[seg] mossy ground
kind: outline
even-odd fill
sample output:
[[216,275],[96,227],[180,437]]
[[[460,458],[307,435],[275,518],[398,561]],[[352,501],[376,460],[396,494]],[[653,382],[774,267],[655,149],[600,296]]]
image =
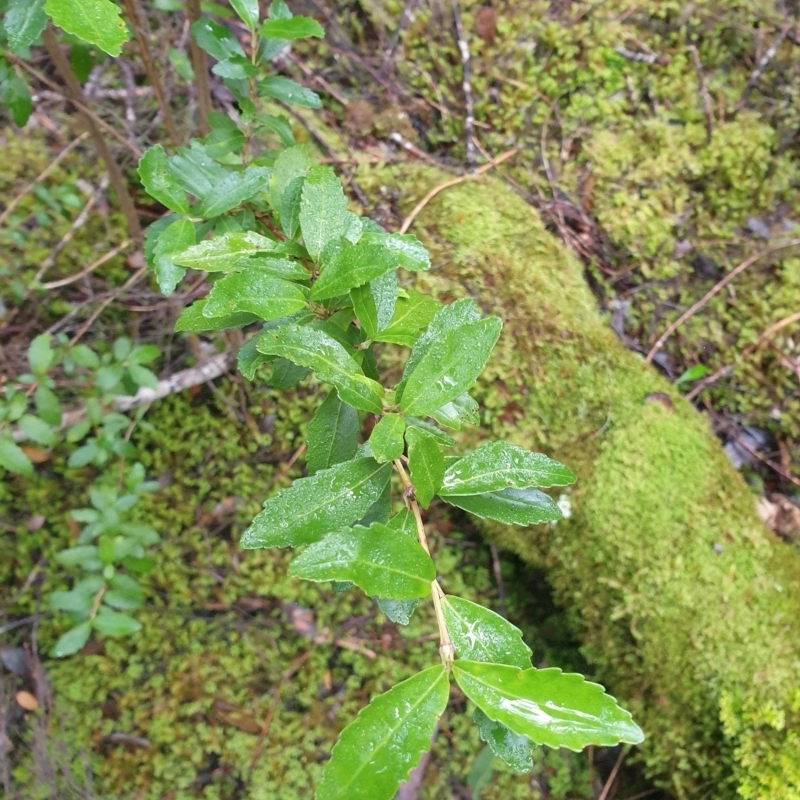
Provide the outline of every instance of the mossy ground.
[[[573,627],[596,674],[628,703],[649,736],[639,755],[660,784],[682,797],[699,796],[798,799],[800,792],[796,739],[800,622],[800,554],[765,531],[755,513],[755,498],[724,456],[706,421],[665,381],[626,350],[606,326],[583,279],[581,265],[544,228],[535,211],[495,181],[449,188],[426,208],[415,229],[434,253],[434,269],[419,282],[441,297],[476,296],[486,312],[502,315],[506,324],[494,357],[484,374],[479,395],[491,433],[556,456],[576,470],[580,481],[569,495],[572,517],[552,528],[521,530],[483,526],[528,561],[547,567],[558,600],[569,609]],[[361,174],[362,185],[376,188],[401,182],[408,207],[445,177],[440,173],[404,167]]]

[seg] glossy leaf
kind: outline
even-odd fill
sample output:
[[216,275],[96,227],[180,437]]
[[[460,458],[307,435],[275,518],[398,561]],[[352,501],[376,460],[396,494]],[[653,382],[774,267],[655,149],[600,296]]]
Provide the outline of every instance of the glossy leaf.
[[295,480],[293,484],[265,502],[264,507],[241,538],[240,546],[246,549],[293,546],[316,541],[331,532],[352,524],[362,517],[383,492],[389,480],[392,465],[381,465],[371,458],[357,458],[318,472],[312,476]]
[[8,109],[15,124],[22,128],[27,124],[33,109],[32,99],[26,83],[16,73],[13,69],[8,69],[4,77],[0,82],[0,102]]
[[327,398],[317,410],[313,419],[308,426],[307,468],[310,475],[320,470],[329,468],[335,464],[352,459],[357,449],[360,424],[356,409],[340,400],[335,390],[330,392]]
[[474,713],[473,720],[477,725],[480,737],[489,747],[492,753],[518,772],[528,772],[532,770],[533,764],[531,751],[532,743],[526,736],[522,736],[512,731],[504,725],[489,718],[481,709],[477,708]]
[[89,620],[71,629],[62,635],[50,651],[51,656],[57,658],[61,658],[72,655],[82,649],[88,640],[93,626]]
[[33,44],[45,28],[47,21],[47,17],[44,11],[44,0],[10,0],[4,18],[4,26],[6,31],[8,47],[13,53],[17,53]]
[[236,172],[231,173],[216,186],[214,192],[203,201],[198,211],[201,216],[207,219],[217,216],[240,206],[266,188],[270,170],[262,167],[250,167],[242,173]]
[[427,596],[431,590],[431,582],[436,578],[436,570],[431,558],[417,541],[381,523],[373,523],[369,528],[357,527],[337,531],[310,545],[292,561],[288,572],[295,577],[313,581],[351,581],[370,596],[403,600]]
[[34,471],[33,465],[22,449],[11,439],[4,436],[0,436],[0,467],[10,472],[29,477],[33,475]]
[[392,800],[400,784],[406,781],[424,753],[428,751],[436,724],[446,707],[449,695],[449,677],[440,664],[421,672],[373,699],[345,729],[334,747],[315,795],[316,800]]
[[258,93],[260,97],[269,97],[287,104],[305,108],[318,109],[322,107],[322,102],[317,94],[294,81],[281,76],[270,76],[260,81],[258,85]]
[[588,682],[579,674],[566,674],[555,668],[538,670],[533,668],[522,670],[516,667],[457,659],[453,667],[453,673],[460,688],[487,716],[537,744],[579,751],[588,745],[611,746],[621,742],[639,744],[644,738],[642,731],[632,720],[628,712],[619,707],[614,698],[606,694],[600,685]]
[[[404,241],[399,243],[395,235],[364,233],[355,244],[344,238],[340,240],[337,247],[323,253],[322,263],[323,267],[319,278],[312,289],[312,299],[320,300],[336,297],[376,279],[399,266],[405,261],[411,263],[411,259],[406,257],[407,249],[411,249]],[[427,257],[427,251],[423,250]]]
[[411,480],[414,486],[415,497],[423,508],[427,509],[431,501],[439,490],[445,470],[444,457],[435,438],[419,427],[411,427],[406,430],[406,439],[408,443],[408,463]]
[[257,233],[248,231],[226,233],[201,242],[187,249],[176,257],[175,261],[182,266],[209,272],[231,272],[244,267],[249,257],[257,254],[274,253],[279,249],[279,243]]
[[414,416],[424,416],[458,397],[473,385],[482,371],[500,334],[502,323],[499,318],[491,317],[475,322],[466,324],[448,332],[433,342],[411,372],[405,384],[400,401],[400,408],[404,413]]
[[419,600],[417,598],[410,600],[398,600],[386,598],[377,598],[377,603],[380,611],[390,620],[396,624],[405,626],[410,623],[410,619],[419,604]]
[[333,170],[325,166],[315,166],[307,173],[302,189],[299,214],[300,227],[306,247],[312,258],[319,259],[320,254],[329,242],[336,241],[344,235],[350,222],[346,199],[340,182]]
[[232,6],[240,18],[252,32],[256,29],[259,19],[259,4],[258,0],[230,0]]
[[97,614],[92,621],[93,628],[104,635],[115,637],[128,635],[137,632],[142,628],[141,623],[129,616],[112,610],[106,607],[101,606]]
[[[382,237],[384,246],[393,251],[397,259],[397,266],[409,271],[429,270],[431,265],[428,251],[415,236],[408,234],[393,233]],[[375,236],[381,236],[381,234],[371,234]]]
[[295,16],[289,19],[270,19],[264,22],[259,32],[261,36],[273,39],[289,41],[314,37],[324,38],[324,31],[321,25],[314,19],[303,16]]
[[398,289],[396,274],[394,270],[390,270],[368,283],[351,290],[350,295],[354,310],[361,326],[368,338],[374,339],[378,333],[389,326],[396,308]]
[[233,152],[241,150],[245,140],[244,134],[233,120],[225,114],[212,113],[208,115],[207,121],[211,128],[211,132],[203,139],[203,145],[207,154],[213,158],[221,158]]
[[266,115],[257,115],[256,118],[259,124],[274,134],[278,136],[283,146],[287,148],[291,147],[295,145],[295,140],[291,125],[286,116]]
[[46,0],[45,11],[51,18],[53,22],[65,31],[98,47],[111,56],[118,56],[121,52],[121,45],[128,40],[128,30],[120,16],[120,8],[110,0],[54,0]]
[[233,57],[247,57],[236,37],[225,27],[204,16],[192,24],[191,33],[197,44],[217,61],[223,62]]
[[294,363],[314,370],[320,380],[333,384],[342,400],[358,409],[379,413],[382,409],[383,386],[364,376],[358,364],[342,345],[323,331],[296,325],[285,325],[277,330],[263,333],[258,339],[257,348],[262,353],[279,356],[290,360]]
[[138,171],[144,187],[148,194],[170,210],[182,214],[189,214],[189,205],[185,192],[169,169],[166,153],[161,145],[157,145],[148,149],[139,161]]
[[479,424],[480,419],[478,404],[469,394],[465,393],[430,413],[431,417],[441,424],[454,430],[460,430],[464,423]]
[[191,332],[195,333],[217,331],[232,328],[240,328],[259,320],[255,314],[243,312],[211,318],[205,316],[203,312],[207,301],[202,299],[185,308],[176,322],[174,330],[178,332]]
[[177,148],[176,155],[169,158],[168,163],[170,171],[182,187],[189,193],[202,200],[209,198],[216,192],[216,187],[231,173],[229,169],[218,164],[209,154],[199,141],[193,140],[188,148]]
[[49,447],[55,444],[56,438],[53,428],[43,420],[30,414],[27,414],[22,416],[18,422],[18,426],[27,437],[38,444]]
[[412,512],[409,508],[405,508],[396,514],[387,522],[387,526],[392,529],[403,533],[408,536],[416,537],[416,525],[415,518]]
[[45,333],[34,337],[27,350],[27,358],[32,372],[37,375],[44,375],[52,365],[55,359],[55,353],[52,348],[50,335]]
[[448,595],[442,601],[442,608],[449,633],[458,657],[467,660],[504,664],[525,669],[531,666],[531,649],[523,642],[521,631],[501,616],[483,606],[458,597]]
[[516,488],[564,486],[573,483],[576,479],[574,474],[561,464],[545,456],[502,441],[487,442],[447,468],[442,485],[442,492],[448,495],[471,495],[497,491],[507,488]]
[[562,516],[560,509],[550,497],[535,489],[509,489],[480,495],[460,496],[450,496],[440,491],[439,496],[448,503],[480,517],[494,520],[502,523],[524,526],[559,520]]
[[406,417],[407,428],[417,428],[435,440],[440,446],[447,447],[453,447],[457,444],[453,438],[433,425],[417,418],[413,417]]
[[170,296],[186,272],[186,268],[175,264],[175,256],[184,251],[195,243],[196,235],[194,223],[187,219],[178,219],[167,227],[159,236],[154,249],[154,269],[159,286],[164,295]]
[[218,317],[243,312],[253,314],[264,320],[273,320],[288,316],[306,307],[306,299],[304,293],[298,286],[285,280],[273,277],[267,272],[255,268],[245,272],[233,273],[215,282],[207,297],[202,314],[207,317]]
[[[275,161],[269,183],[269,189],[270,203],[276,212],[281,212],[283,198],[288,191],[290,186],[294,186],[297,193],[297,212],[299,216],[299,191],[307,174],[313,165],[312,161],[304,146],[295,146],[282,151]],[[281,221],[284,232],[289,236],[294,236],[287,230],[281,213]]]
[[274,388],[284,390],[293,388],[308,375],[309,371],[307,368],[297,365],[286,359],[278,358],[273,361],[272,374],[268,383]]
[[381,463],[392,461],[402,455],[404,450],[404,441],[405,421],[399,414],[385,414],[374,428],[369,439],[370,447],[374,458]]

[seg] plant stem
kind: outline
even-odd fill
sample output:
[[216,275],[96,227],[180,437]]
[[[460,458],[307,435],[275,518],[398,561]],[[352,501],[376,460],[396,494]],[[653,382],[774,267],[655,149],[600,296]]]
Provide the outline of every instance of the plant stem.
[[153,90],[164,121],[165,127],[173,145],[179,145],[180,141],[172,114],[169,107],[161,80],[155,67],[150,49],[147,41],[137,0],[123,0],[127,14],[135,35],[145,71],[149,82]]
[[[190,33],[189,39],[191,60],[194,73],[194,81],[197,103],[197,114],[196,118],[198,130],[201,136],[207,135],[210,131],[208,116],[212,111],[212,104],[208,73],[208,65],[205,51],[198,45]],[[201,19],[202,15],[200,4],[200,0],[186,0],[186,15],[190,25]]]
[[[438,625],[440,641],[439,652],[445,669],[449,671],[455,658],[455,648],[449,636],[442,608],[441,602],[445,595],[439,584],[437,579],[433,579],[431,587],[431,595]],[[430,551],[419,504],[414,495],[414,488],[400,459],[396,459],[393,463],[401,479],[404,489],[403,496],[407,506],[414,515],[419,543],[430,557]]]
[[[130,237],[137,242],[141,240],[142,232],[137,213],[123,175],[100,130],[91,115],[81,111],[99,154],[106,166],[111,183],[117,195],[118,202],[127,222]],[[88,106],[82,87],[69,62],[62,50],[53,30],[52,25],[49,21],[42,34],[42,39],[50,57],[66,86],[69,98],[77,100],[82,106]]]

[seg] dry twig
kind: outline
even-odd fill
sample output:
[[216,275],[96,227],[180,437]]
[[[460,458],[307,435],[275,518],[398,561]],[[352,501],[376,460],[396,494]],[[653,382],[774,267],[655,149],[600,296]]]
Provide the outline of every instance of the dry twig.
[[766,249],[752,256],[741,263],[721,280],[698,301],[685,312],[674,322],[668,328],[658,339],[647,355],[644,363],[651,363],[655,355],[663,346],[671,335],[685,322],[706,305],[708,301],[729,284],[735,277],[761,259],[776,252],[795,246],[800,245],[800,239],[794,239]]
[[457,37],[458,46],[462,64],[462,88],[465,100],[465,121],[464,126],[467,170],[472,173],[475,168],[476,155],[475,142],[475,124],[473,98],[471,89],[470,66],[470,54],[461,18],[457,0],[452,0],[452,7]]
[[132,239],[127,239],[119,245],[107,252],[80,272],[68,277],[58,280],[42,284],[42,288],[50,290],[68,285],[77,281],[85,277],[123,251],[133,243]]
[[747,83],[744,89],[741,97],[735,109],[735,113],[739,111],[746,105],[749,95],[769,64],[774,59],[778,49],[793,27],[793,23],[787,23],[781,29],[772,44],[760,60],[748,79]]
[[696,45],[690,45],[688,49],[692,58],[698,81],[698,85],[702,101],[706,123],[707,136],[709,140],[713,133],[714,121],[712,101],[705,82],[703,67]]

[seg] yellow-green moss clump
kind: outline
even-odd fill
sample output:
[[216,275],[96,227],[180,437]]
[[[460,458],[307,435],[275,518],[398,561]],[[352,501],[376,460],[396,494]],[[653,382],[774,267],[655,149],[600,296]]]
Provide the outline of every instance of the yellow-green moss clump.
[[[485,526],[497,540],[533,563],[543,565],[598,678],[628,705],[648,736],[639,754],[651,775],[678,797],[707,796],[789,800],[800,799],[800,751],[797,747],[798,679],[800,672],[800,554],[768,533],[755,515],[755,499],[739,474],[730,466],[708,424],[667,382],[625,349],[600,317],[576,259],[546,230],[535,211],[496,181],[481,181],[446,190],[426,208],[413,229],[433,251],[435,271],[419,280],[443,297],[475,296],[485,312],[501,315],[506,325],[479,392],[490,432],[534,449],[543,449],[571,466],[580,478],[568,495],[571,517],[557,525],[524,530]],[[401,186],[408,208],[446,175],[405,167],[361,175],[362,186]]]

